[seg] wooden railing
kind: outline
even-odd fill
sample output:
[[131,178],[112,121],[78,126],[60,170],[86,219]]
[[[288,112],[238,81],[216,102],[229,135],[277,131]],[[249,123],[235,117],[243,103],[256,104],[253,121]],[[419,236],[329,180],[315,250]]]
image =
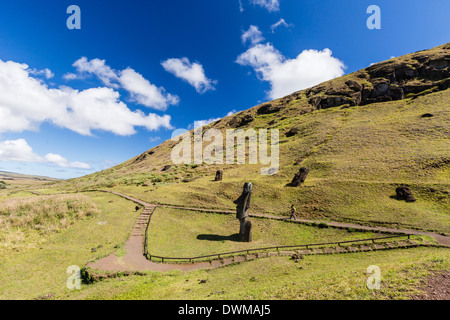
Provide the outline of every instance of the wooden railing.
[[143,253],[145,257],[148,253],[148,230],[151,220],[152,216],[155,211],[157,207],[158,206],[155,206],[152,211],[147,222],[147,223],[144,235]]

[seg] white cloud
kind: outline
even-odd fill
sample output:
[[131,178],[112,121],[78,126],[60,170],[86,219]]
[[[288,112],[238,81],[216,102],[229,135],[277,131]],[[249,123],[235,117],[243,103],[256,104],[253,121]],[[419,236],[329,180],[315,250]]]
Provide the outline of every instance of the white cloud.
[[161,137],[157,136],[153,137],[150,137],[149,140],[151,142],[155,142],[161,140]]
[[253,5],[257,5],[265,8],[270,12],[279,11],[280,9],[280,7],[279,0],[250,0],[250,1]]
[[91,130],[99,130],[112,132],[118,135],[130,135],[136,133],[134,126],[141,126],[146,128],[151,131],[156,130],[160,127],[171,128],[169,115],[160,116],[152,113],[148,115],[139,110],[133,112],[128,108],[126,104],[119,100],[120,96],[119,93],[110,88],[92,88],[80,92],[76,91],[71,91],[68,100],[72,111],[67,112],[69,116],[56,119],[55,123],[83,135],[91,135]]
[[42,157],[34,153],[31,146],[27,142],[25,139],[18,139],[16,140],[10,140],[0,141],[0,161],[27,162],[47,163],[54,164],[60,167],[67,168],[91,169],[90,165],[86,163],[76,161],[74,162],[70,162],[63,157],[57,154],[50,153]]
[[120,76],[119,81],[124,89],[130,92],[133,101],[139,104],[159,110],[165,111],[169,105],[174,105],[179,103],[179,98],[174,95],[165,93],[164,88],[159,88],[152,84],[140,74],[130,68],[128,68],[120,72]]
[[191,63],[188,58],[184,57],[180,59],[176,58],[167,59],[161,63],[161,64],[165,70],[171,73],[177,77],[182,79],[186,81],[195,88],[198,93],[203,93],[209,90],[215,90],[214,86],[217,82],[216,80],[212,80],[206,77],[204,70],[202,65],[196,62]]
[[257,26],[251,25],[248,30],[243,33],[241,37],[243,44],[246,44],[248,41],[253,46],[263,41],[264,41],[264,37],[263,37],[261,32],[258,28]]
[[42,75],[46,77],[46,79],[50,79],[54,77],[54,74],[50,69],[46,68],[42,70],[33,69],[29,70],[29,73],[35,75],[40,76]]
[[63,79],[67,80],[68,81],[77,79],[80,77],[76,74],[72,73],[67,73],[63,75]]
[[32,149],[24,139],[20,139],[16,140],[12,140],[0,141],[0,161],[9,161],[30,162],[35,162],[43,160],[38,155],[34,153]]
[[[188,125],[188,129],[193,129],[201,127],[209,124],[218,120],[223,119],[220,117],[216,118],[212,118],[205,120],[198,120],[193,122],[195,123]],[[234,114],[235,112],[236,114],[236,110],[231,110],[233,111],[228,112],[226,116],[229,116]]]
[[302,51],[295,59],[287,59],[275,48],[270,44],[258,44],[237,57],[236,63],[245,66],[251,66],[255,71],[260,80],[269,82],[271,86],[269,94],[269,98],[274,99],[282,97],[293,92],[307,88],[323,82],[343,75],[345,66],[343,62],[332,56],[332,52],[327,48],[321,51],[311,49]]
[[240,12],[243,12],[244,10],[242,2],[242,0],[239,0],[239,8]]
[[83,57],[74,62],[73,66],[77,69],[77,74],[72,73],[68,73],[63,76],[66,80],[82,79],[89,75],[95,75],[105,86],[117,89],[122,88],[129,91],[132,101],[141,105],[162,111],[166,110],[169,105],[175,105],[179,103],[179,98],[175,95],[165,92],[164,87],[158,87],[151,83],[140,74],[133,69],[129,67],[121,71],[114,70],[110,66],[106,65],[105,61],[97,58],[89,60],[85,57]]
[[189,126],[188,128],[197,128],[202,127],[216,121],[221,119],[220,117],[218,118],[212,118],[205,120],[200,120],[194,121],[194,124]]
[[282,17],[279,21],[272,25],[271,24],[271,29],[272,33],[274,33],[276,28],[278,28],[280,26],[286,26],[284,27],[288,28],[293,25],[291,24],[286,23],[286,22]]
[[109,87],[118,88],[117,82],[118,78],[117,74],[112,68],[105,64],[105,60],[101,60],[97,58],[93,59],[89,61],[86,57],[83,57],[73,63],[73,65],[76,69],[80,75],[81,78],[87,74],[93,74],[97,76],[105,85]]
[[77,161],[71,162],[68,161],[68,160],[61,156],[57,154],[50,153],[44,156],[44,161],[46,162],[55,164],[60,167],[67,168],[90,169],[92,168],[89,164]]
[[118,135],[130,135],[135,133],[135,126],[141,126],[153,131],[161,127],[172,129],[169,115],[160,116],[155,114],[146,114],[139,110],[135,111],[130,110],[120,99],[119,93],[111,88],[92,88],[80,91],[66,86],[57,88],[50,88],[40,80],[31,76],[27,65],[18,63],[12,61],[4,62],[0,59],[0,132],[21,132],[27,130],[37,130],[42,122],[50,122],[60,127],[68,129],[83,135],[91,135],[92,130],[108,131]]

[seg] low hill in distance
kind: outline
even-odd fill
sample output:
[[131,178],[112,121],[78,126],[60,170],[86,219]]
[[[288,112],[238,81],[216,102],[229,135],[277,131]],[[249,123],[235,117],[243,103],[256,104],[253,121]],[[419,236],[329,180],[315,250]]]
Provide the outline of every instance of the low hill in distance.
[[[169,140],[115,167],[80,178],[59,182],[56,187],[69,190],[108,189],[124,192],[149,202],[188,206],[234,209],[233,201],[239,196],[245,181],[254,183],[250,212],[288,214],[292,202],[297,208],[298,216],[310,219],[320,219],[436,231],[450,235],[449,195],[450,185],[450,43],[433,48],[391,59],[350,74],[257,106],[219,120],[206,126],[202,130],[213,128],[223,131],[234,128],[251,129],[279,129],[280,168],[275,175],[260,175],[261,164],[174,164],[171,159],[171,150],[178,142]],[[395,190],[400,185],[407,185],[417,200],[411,203],[397,200]],[[288,185],[301,166],[310,170],[305,182],[299,188]],[[223,170],[223,181],[213,181],[217,169]]]
[[41,176],[31,175],[2,171],[0,171],[0,181],[2,181],[5,183],[1,183],[6,186],[9,185],[20,185],[37,184],[41,184],[58,181],[59,179]]

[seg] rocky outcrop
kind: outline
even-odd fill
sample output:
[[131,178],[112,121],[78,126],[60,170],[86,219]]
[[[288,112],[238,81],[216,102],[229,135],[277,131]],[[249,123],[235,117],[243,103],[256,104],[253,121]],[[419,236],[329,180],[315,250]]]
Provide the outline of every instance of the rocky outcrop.
[[250,123],[254,120],[254,117],[252,115],[248,114],[241,116],[237,115],[230,120],[227,125],[230,127],[232,127],[236,128],[244,126]]
[[334,81],[318,85],[305,91],[309,104],[316,109],[323,109],[347,105],[351,106],[366,105],[371,103],[389,101],[402,100],[407,96],[422,95],[450,88],[450,45],[447,44],[429,51],[422,51],[397,59],[393,59],[373,65],[354,74],[354,79],[347,80],[344,84]]
[[263,104],[262,106],[258,108],[257,113],[261,115],[264,114],[269,114],[274,113],[279,111],[284,107],[281,105],[275,105],[271,103],[266,103],[268,104]]
[[290,137],[295,135],[299,133],[300,129],[298,127],[295,127],[291,128],[286,134],[285,133],[286,137]]
[[135,164],[141,162],[146,159],[151,155],[155,153],[153,152],[155,151],[152,150],[148,151],[144,153],[143,153],[136,158],[132,163],[133,164]]

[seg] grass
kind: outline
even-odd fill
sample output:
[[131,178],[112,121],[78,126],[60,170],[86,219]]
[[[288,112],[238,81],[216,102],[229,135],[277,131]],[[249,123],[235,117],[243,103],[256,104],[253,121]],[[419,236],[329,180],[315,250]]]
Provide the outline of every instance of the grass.
[[3,229],[34,229],[38,231],[42,234],[47,234],[52,232],[56,232],[67,227],[76,221],[96,214],[98,211],[95,204],[91,202],[88,197],[81,195],[58,195],[54,196],[38,196],[24,199],[16,198],[4,200],[0,204],[0,227]]
[[[287,257],[271,257],[211,270],[198,270],[186,273],[175,271],[166,273],[148,272],[144,275],[110,279],[89,285],[82,285],[81,291],[66,289],[67,267],[73,265],[84,266],[86,262],[100,258],[114,251],[120,256],[124,254],[122,245],[128,236],[139,213],[134,211],[134,204],[118,196],[105,193],[90,192],[85,194],[98,207],[99,213],[84,218],[57,233],[41,234],[39,247],[18,248],[0,253],[1,283],[0,298],[5,299],[183,299],[406,299],[417,291],[418,286],[431,271],[448,269],[450,254],[448,249],[430,248],[368,252],[326,256],[307,256],[299,263],[295,263]],[[188,212],[183,210],[159,208],[152,220],[151,234],[159,232],[158,242],[150,241],[152,250],[159,247],[177,254],[181,251],[187,255],[240,245],[232,240],[212,241],[196,239],[199,233],[224,236],[232,235],[237,225],[233,215],[224,215]],[[337,239],[349,239],[373,236],[369,233],[349,232],[337,229],[312,227],[286,222],[252,218],[255,225],[255,244],[293,243]],[[380,266],[382,273],[382,288],[378,292],[365,288],[367,266],[374,264]],[[199,279],[207,279],[206,283],[199,284]],[[91,248],[97,248],[97,252],[91,252]]]
[[241,250],[282,245],[291,245],[332,242],[377,237],[381,236],[371,232],[349,232],[345,230],[330,228],[326,229],[282,221],[259,218],[251,218],[252,224],[252,243],[237,242],[237,234],[239,230],[239,222],[233,215],[221,214],[214,214],[186,211],[178,209],[158,208],[153,215],[148,233],[149,252],[154,255],[170,257],[190,257]]
[[[67,278],[66,269],[72,265],[84,266],[88,262],[103,257],[114,251],[123,244],[129,235],[140,211],[135,212],[133,203],[114,195],[103,193],[86,193],[85,195],[94,203],[99,211],[94,215],[82,219],[57,233],[37,235],[33,232],[33,246],[9,247],[0,253],[0,284],[0,299],[33,299],[49,294],[55,298],[65,298],[70,292],[66,285]],[[30,229],[22,231],[26,236],[30,234]],[[96,252],[92,252],[91,248],[97,248]]]

